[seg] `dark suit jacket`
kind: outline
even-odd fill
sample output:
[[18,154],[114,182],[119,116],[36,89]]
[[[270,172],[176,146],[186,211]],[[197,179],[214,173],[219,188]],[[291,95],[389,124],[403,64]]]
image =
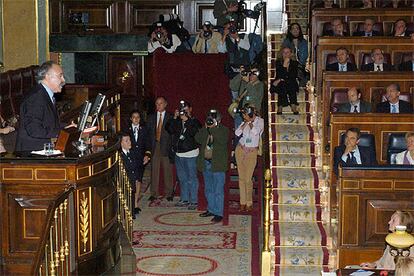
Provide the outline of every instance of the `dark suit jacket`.
[[[372,166],[377,165],[376,157],[374,151],[370,148],[368,147],[358,146],[358,149],[360,153],[361,159],[361,166]],[[339,170],[339,166],[340,164],[343,168],[344,167],[348,165],[342,160],[342,156],[345,150],[345,145],[341,145],[334,148],[334,163],[333,168],[334,172],[338,177]]]
[[[339,71],[339,64],[337,61],[336,63],[328,64],[326,67],[326,71]],[[356,64],[350,63],[348,61],[347,66],[347,71],[357,71],[357,69],[355,65]]]
[[20,125],[18,131],[16,146],[16,151],[25,151],[42,150],[44,143],[49,143],[51,138],[56,138],[63,127],[60,123],[57,111],[55,107],[47,93],[46,89],[40,83],[37,86],[33,87],[23,101],[20,107]]
[[[371,103],[363,101],[360,101],[360,113],[367,113],[372,112],[372,108]],[[345,104],[341,104],[338,108],[338,112],[350,113],[351,108],[351,104],[349,103],[343,103]]]
[[283,79],[285,81],[281,81],[276,87],[272,85],[271,86],[270,91],[273,92],[277,93],[286,94],[287,92],[296,93],[299,91],[299,86],[297,81],[298,73],[298,68],[299,64],[296,60],[291,60],[287,71],[285,67],[283,67],[283,60],[277,60],[276,63],[276,77],[272,82],[279,79]]
[[151,152],[151,149],[150,138],[148,134],[148,130],[145,125],[141,124],[139,125],[138,132],[138,140],[136,141],[132,126],[131,123],[128,128],[128,133],[130,137],[131,141],[132,147],[137,155],[137,159],[139,160],[143,160],[144,156],[147,151]]
[[402,63],[398,66],[398,70],[401,71],[413,71],[413,61],[411,60],[403,63]]
[[[166,112],[164,117],[162,130],[161,132],[160,145],[161,155],[164,156],[169,156],[171,153],[171,135],[167,132],[165,128],[167,121],[172,120],[173,116],[169,113]],[[149,138],[149,142],[152,154],[155,149],[156,142],[156,138],[157,118],[157,113],[153,113],[155,114],[150,115],[148,119],[147,126],[147,131]]]
[[[376,105],[376,112],[379,113],[390,113],[390,110],[391,106],[389,102],[387,100],[386,102],[382,102]],[[412,107],[409,103],[405,101],[399,100],[399,113],[413,113],[413,111]]]
[[[353,33],[353,36],[360,36],[365,37],[365,31],[357,31]],[[371,36],[381,36],[381,33],[377,31],[373,30]]]
[[[374,63],[370,63],[366,64],[363,64],[361,67],[361,71],[367,71],[372,72],[370,71],[375,71],[374,68]],[[391,65],[387,63],[383,63],[383,71],[392,71],[392,65]]]
[[122,160],[126,170],[128,178],[129,178],[131,187],[135,193],[136,186],[135,188],[135,183],[138,179],[138,181],[142,181],[143,171],[143,165],[141,170],[141,168],[140,168],[142,164],[143,163],[136,159],[137,153],[136,154],[135,149],[132,148],[129,152],[129,156],[128,156],[124,153],[122,149],[120,151]]
[[[333,30],[329,30],[325,31],[322,35],[323,36],[331,36],[342,37],[342,36],[338,36],[334,34]],[[345,37],[349,36],[350,35],[346,32],[343,32],[343,36]]]

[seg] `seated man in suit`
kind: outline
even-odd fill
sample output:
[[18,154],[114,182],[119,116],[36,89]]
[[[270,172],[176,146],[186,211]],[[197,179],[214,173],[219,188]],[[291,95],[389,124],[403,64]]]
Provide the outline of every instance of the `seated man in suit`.
[[406,21],[403,19],[397,19],[394,24],[392,36],[397,37],[409,37],[413,34],[407,30]]
[[412,113],[413,111],[411,104],[405,101],[399,99],[400,92],[400,88],[399,84],[393,83],[395,84],[390,84],[386,89],[386,95],[387,101],[379,103],[376,107],[376,111],[379,113]]
[[[28,152],[36,150],[42,150],[45,143],[50,143],[52,138],[57,138],[60,131],[65,126],[59,122],[59,116],[56,108],[54,94],[61,92],[65,82],[63,71],[61,67],[56,63],[52,61],[47,61],[40,66],[35,77],[39,83],[28,92],[20,107],[20,126],[18,130],[16,145],[16,151],[24,152]],[[76,125],[72,123],[65,128],[71,127]]]
[[361,100],[361,93],[356,87],[352,87],[348,89],[347,93],[348,99],[348,103],[341,104],[338,108],[338,112],[351,113],[366,113],[371,112],[371,103],[366,102]]
[[326,36],[340,36],[338,37],[348,36],[348,34],[345,29],[344,24],[341,18],[334,18],[331,22],[331,24],[332,30],[327,30],[321,35]]
[[384,63],[384,57],[383,52],[380,48],[376,48],[371,51],[371,58],[373,62],[367,64],[363,64],[361,67],[361,71],[367,71],[371,72],[375,71],[376,72],[387,71],[391,71],[392,69],[392,65],[387,63]]
[[135,187],[135,208],[134,213],[138,213],[142,210],[138,206],[138,204],[142,182],[142,179],[144,171],[144,165],[148,163],[150,159],[151,146],[148,131],[141,119],[141,116],[138,110],[133,110],[130,114],[130,124],[126,133],[129,133],[132,148],[131,153],[137,161],[137,167],[136,172],[138,177],[136,182],[134,183]]
[[338,177],[339,169],[338,170],[340,164],[342,167],[349,166],[355,166],[359,165],[368,166],[372,166],[377,164],[376,158],[373,150],[368,147],[358,146],[359,141],[361,134],[359,128],[349,128],[345,134],[345,144],[335,147],[334,152],[334,163],[333,168],[334,172]]
[[357,70],[355,64],[348,62],[347,61],[349,57],[349,52],[346,48],[342,47],[341,47],[336,50],[336,52],[337,62],[330,64],[329,63],[326,67],[326,71],[337,71],[344,72],[351,71],[355,71]]
[[380,36],[381,34],[377,31],[373,30],[373,27],[375,23],[374,19],[368,18],[364,20],[364,30],[362,31],[357,31],[353,33],[353,36],[372,37],[370,36]]
[[414,71],[414,50],[412,53],[412,56],[411,60],[405,61],[407,62],[403,62],[398,66],[398,70],[401,71]]

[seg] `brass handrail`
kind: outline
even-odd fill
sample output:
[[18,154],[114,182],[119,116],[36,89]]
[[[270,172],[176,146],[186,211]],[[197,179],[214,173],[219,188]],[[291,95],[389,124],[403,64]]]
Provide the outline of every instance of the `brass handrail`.
[[74,271],[74,261],[70,252],[71,248],[73,249],[72,237],[71,234],[74,227],[74,215],[70,210],[70,208],[73,204],[73,195],[74,187],[70,186],[64,193],[60,194],[48,209],[48,213],[47,222],[43,231],[43,236],[38,249],[31,275],[49,275],[53,276],[58,275],[71,275]]
[[271,179],[272,181],[271,173],[270,169],[266,169],[265,174],[265,185],[264,196],[263,231],[263,240],[262,257],[262,261],[261,276],[270,275],[271,267],[271,261],[270,238],[270,224],[271,226],[270,212],[272,196],[272,184]]
[[133,222],[132,215],[134,211],[132,208],[132,192],[132,188],[123,163],[120,157],[120,153],[117,153],[117,158],[119,166],[118,173],[117,189],[118,195],[118,221],[121,223],[130,242],[132,242],[132,238]]

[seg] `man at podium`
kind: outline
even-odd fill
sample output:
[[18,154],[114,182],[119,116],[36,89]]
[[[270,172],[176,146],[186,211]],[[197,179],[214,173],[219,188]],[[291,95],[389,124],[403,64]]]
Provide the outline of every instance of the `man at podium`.
[[[24,152],[36,150],[42,150],[45,143],[50,143],[52,138],[56,138],[60,130],[65,127],[60,123],[58,114],[55,103],[54,93],[60,93],[65,82],[62,68],[56,63],[52,61],[47,61],[41,65],[36,75],[37,85],[33,87],[24,99],[20,107],[20,125],[18,130],[16,146],[16,151]],[[72,125],[66,126],[71,128]]]

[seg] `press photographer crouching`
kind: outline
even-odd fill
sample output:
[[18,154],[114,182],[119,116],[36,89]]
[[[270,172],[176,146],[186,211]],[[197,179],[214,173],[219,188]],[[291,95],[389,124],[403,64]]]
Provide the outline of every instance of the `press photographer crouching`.
[[219,53],[222,49],[223,47],[220,48],[219,45],[223,42],[221,41],[222,37],[221,34],[215,30],[214,29],[212,24],[208,21],[206,21],[203,25],[203,27],[201,31],[196,37],[195,41],[193,45],[192,50],[194,53]]
[[221,124],[221,115],[217,110],[213,109],[208,112],[204,128],[200,129],[195,138],[197,143],[200,144],[200,153],[197,160],[197,167],[199,171],[203,173],[203,177],[205,186],[205,194],[208,204],[206,212],[200,214],[200,217],[208,217],[213,216],[212,221],[215,222],[219,222],[223,220],[225,174],[228,168],[228,152],[227,148],[229,136],[229,129]]
[[156,49],[160,48],[164,49],[167,53],[172,53],[176,51],[177,47],[181,45],[181,41],[178,36],[174,34],[170,34],[166,28],[164,27],[162,23],[158,22],[159,23],[156,23],[153,30],[150,35],[150,39],[148,42],[148,51],[149,53],[153,53]]
[[173,120],[169,120],[166,125],[166,130],[171,134],[173,150],[175,153],[175,159],[176,171],[180,185],[180,201],[175,205],[179,207],[188,207],[189,210],[193,210],[197,209],[198,199],[198,189],[197,166],[197,158],[199,154],[199,148],[197,143],[195,140],[195,136],[201,127],[200,122],[191,115],[192,109],[190,104],[185,101],[180,101],[179,107],[175,112]]
[[253,188],[252,177],[257,161],[257,157],[260,140],[264,127],[264,121],[256,112],[255,108],[247,104],[242,109],[237,111],[243,116],[243,123],[236,129],[235,134],[236,136],[240,137],[238,144],[236,147],[235,154],[239,179],[240,201],[240,211],[251,211],[253,208],[253,203],[252,198]]

